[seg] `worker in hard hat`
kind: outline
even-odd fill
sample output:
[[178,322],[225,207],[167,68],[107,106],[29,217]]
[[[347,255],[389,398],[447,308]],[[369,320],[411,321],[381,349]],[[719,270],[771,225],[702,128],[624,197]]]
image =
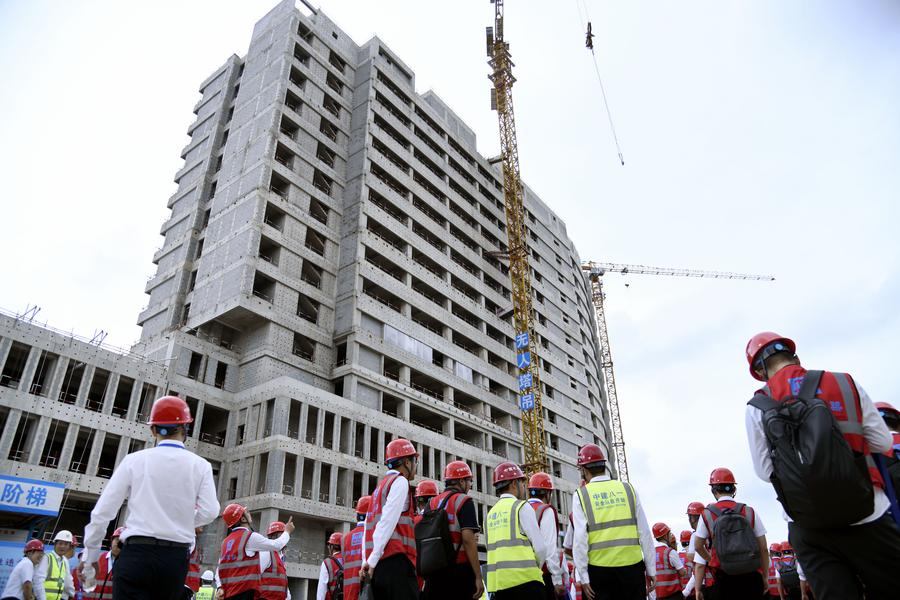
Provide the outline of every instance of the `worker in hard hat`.
[[563,586],[563,573],[562,554],[557,546],[559,541],[558,518],[556,510],[550,503],[554,487],[551,476],[544,472],[536,472],[528,479],[528,502],[535,511],[541,533],[547,546],[552,549],[553,559],[541,564],[546,597],[551,600],[555,600],[558,586]]
[[434,497],[438,495],[438,487],[436,481],[425,479],[418,484],[415,489],[416,515],[414,518],[414,523],[418,523],[427,508],[430,500]]
[[[290,600],[291,596],[289,588],[285,561],[284,546],[279,550],[262,551],[258,552],[260,567],[260,589],[256,599],[267,600]],[[273,521],[267,529],[266,535],[269,540],[278,540],[286,530],[286,523],[279,521]]]
[[53,538],[53,548],[51,552],[45,553],[35,572],[35,580],[42,585],[43,595],[40,590],[35,590],[35,595],[50,600],[63,600],[75,597],[75,589],[74,582],[67,556],[70,552],[74,543],[74,536],[69,530],[59,530]]
[[[185,449],[186,429],[193,420],[189,407],[183,399],[175,396],[164,396],[153,403],[148,424],[157,443],[155,447],[134,452],[125,456],[108,481],[91,514],[91,521],[85,530],[85,548],[81,566],[90,565],[95,571],[101,543],[110,521],[117,516],[126,500],[128,507],[124,530],[121,536],[122,550],[117,561],[114,582],[114,592],[117,597],[154,597],[177,598],[182,595],[189,566],[189,551],[196,538],[195,529],[211,522],[218,515],[219,505],[210,462]],[[85,586],[89,587],[89,577],[85,577]]]
[[681,548],[678,552],[678,556],[684,565],[686,571],[681,581],[683,589],[683,595],[686,597],[694,597],[694,589],[692,576],[693,572],[693,564],[687,560],[687,551],[690,545],[693,536],[693,532],[689,530],[683,530],[680,534],[679,539]]
[[[697,583],[694,579],[694,568],[695,548],[696,538],[693,534],[696,530],[701,516],[706,507],[702,502],[696,501],[691,501],[687,507],[686,512],[692,531],[692,535],[685,553],[685,562],[689,569],[689,580],[685,587],[686,590],[693,590]],[[701,590],[709,598],[715,599],[715,581],[712,569],[706,569],[704,573],[704,578],[700,584]],[[707,539],[707,552],[709,543]]]
[[188,571],[185,582],[184,598],[188,600],[195,595],[201,584],[201,573],[202,553],[199,542],[199,536],[202,534],[203,528],[198,526],[195,530],[195,541],[190,550],[189,559]]
[[682,592],[683,588],[682,582],[687,576],[687,571],[676,549],[671,548],[674,538],[670,528],[665,523],[657,522],[652,527],[652,534],[656,542],[655,546],[656,574],[656,584],[655,591],[657,600],[683,598]]
[[111,600],[113,597],[113,569],[116,561],[121,551],[121,546],[120,539],[125,527],[119,527],[113,533],[110,539],[110,549],[101,553],[98,560],[95,579],[96,581],[96,588],[88,594],[91,600]]
[[194,597],[194,600],[213,600],[215,595],[214,578],[214,573],[210,570],[206,570],[200,575],[201,584]]
[[316,600],[343,600],[343,558],[341,554],[342,534],[338,532],[330,533],[326,546],[326,555],[320,567],[316,596]]
[[468,494],[473,484],[473,474],[467,462],[457,460],[449,462],[444,468],[443,477],[445,487],[444,491],[429,501],[428,510],[444,510],[447,514],[450,537],[453,547],[457,550],[455,560],[447,567],[429,575],[426,579],[423,597],[432,600],[478,599],[483,595],[483,584],[481,567],[478,559],[477,536],[480,529],[477,518],[477,513],[474,503]]
[[32,600],[36,597],[35,570],[44,558],[44,545],[40,540],[32,539],[27,542],[24,547],[24,555],[8,574],[2,593],[3,600],[11,599],[22,600]]
[[[706,569],[712,569],[716,580],[715,587],[717,597],[730,600],[758,600],[766,590],[761,570],[767,567],[769,560],[765,528],[757,512],[750,506],[735,501],[737,485],[732,470],[720,466],[710,473],[709,484],[715,501],[707,506],[702,513],[695,536],[695,581],[702,581]],[[716,530],[716,521],[727,513],[736,513],[741,515],[747,522],[756,540],[758,555],[757,563],[751,572],[730,573],[723,568],[717,555],[715,534]],[[697,600],[704,600],[702,590],[697,590]]]
[[[287,545],[295,528],[291,516],[285,523],[285,529],[276,539],[270,539],[252,530],[253,518],[245,506],[233,502],[224,508],[222,517],[228,532],[222,543],[216,576],[217,587],[217,598],[232,598],[240,600],[253,600],[262,596],[261,574],[262,556],[256,557],[257,553],[266,554],[275,559],[276,565],[280,560],[279,552]],[[283,579],[286,585],[286,574]],[[278,575],[268,575],[273,578]]]
[[766,580],[767,588],[767,595],[771,598],[781,598],[780,586],[778,572],[778,566],[781,559],[781,544],[778,542],[774,542],[769,545],[769,557],[770,557]]
[[[867,598],[888,598],[897,596],[896,568],[900,561],[900,529],[889,513],[891,501],[885,491],[885,481],[875,462],[874,455],[891,451],[894,442],[890,431],[870,398],[849,374],[825,371],[807,371],[797,357],[795,341],[773,332],[763,332],[750,339],[745,350],[751,377],[766,384],[757,391],[747,406],[745,418],[751,455],[755,471],[760,478],[775,485],[789,521],[789,537],[816,598],[860,598],[860,583]],[[781,415],[787,399],[792,407],[818,400],[830,409],[833,417],[827,424],[839,430],[847,445],[832,441],[831,429],[807,427],[805,422],[792,426],[790,438],[775,438],[773,426],[784,432]],[[796,437],[815,436],[816,443],[804,453],[773,451],[772,444],[781,443],[785,448],[795,443]],[[811,472],[800,477],[794,475],[798,465]]]
[[356,526],[343,536],[341,550],[344,561],[343,578],[344,576],[343,588],[344,600],[358,600],[360,592],[360,571],[362,563],[362,549],[366,516],[371,507],[371,495],[361,496],[356,505]]
[[409,483],[416,476],[419,455],[412,443],[399,437],[388,444],[385,453],[385,464],[389,468],[372,494],[371,509],[366,518],[363,562],[360,572],[361,578],[371,578],[373,600],[413,600],[418,597],[419,586],[416,574],[416,549],[414,529],[415,508]]
[[582,583],[584,596],[589,600],[611,598],[627,600],[642,599],[654,588],[656,581],[656,565],[653,538],[637,493],[631,484],[611,479],[603,451],[597,444],[587,444],[578,451],[577,463],[587,484],[578,489],[573,496],[573,556],[576,568],[576,575]]
[[[487,553],[487,590],[493,600],[543,600],[545,596],[543,576],[539,565],[554,558],[554,548],[548,547],[537,521],[536,512],[528,507],[526,477],[519,466],[510,462],[503,462],[495,468],[493,474],[493,485],[499,499],[488,513],[485,525]],[[560,580],[559,593],[564,593]]]

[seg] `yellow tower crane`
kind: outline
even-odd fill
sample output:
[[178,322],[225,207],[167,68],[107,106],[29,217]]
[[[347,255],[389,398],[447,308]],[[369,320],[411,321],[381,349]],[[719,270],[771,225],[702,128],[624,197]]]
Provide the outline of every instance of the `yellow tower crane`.
[[628,265],[609,263],[584,262],[581,269],[590,278],[601,357],[601,366],[607,399],[612,437],[612,447],[619,478],[623,481],[628,481],[628,471],[624,440],[617,396],[611,351],[604,306],[604,293],[602,285],[602,276],[607,273],[657,275],[668,276],[763,281],[773,281],[774,277],[766,275],[756,275],[725,272],[653,267],[641,265]]

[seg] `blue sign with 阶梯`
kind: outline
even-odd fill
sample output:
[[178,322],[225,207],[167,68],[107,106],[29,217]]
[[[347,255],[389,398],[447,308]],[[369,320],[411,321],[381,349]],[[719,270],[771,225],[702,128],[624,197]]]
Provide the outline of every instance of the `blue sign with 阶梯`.
[[528,332],[520,332],[516,334],[515,341],[515,349],[519,350],[520,349],[527,348],[529,344],[529,336]]
[[530,366],[531,362],[531,357],[530,352],[525,352],[517,355],[517,365],[519,369],[526,369]]
[[65,484],[23,478],[0,474],[0,511],[24,513],[46,516],[54,516],[58,515],[62,502],[65,489]]
[[15,542],[5,542],[0,542],[0,591],[4,588],[13,569],[23,556],[25,541]]
[[528,411],[534,409],[535,405],[535,398],[533,393],[528,394],[520,395],[520,401],[519,403],[521,411]]
[[526,373],[518,376],[518,381],[519,391],[524,391],[532,387],[533,383],[533,377],[531,373]]

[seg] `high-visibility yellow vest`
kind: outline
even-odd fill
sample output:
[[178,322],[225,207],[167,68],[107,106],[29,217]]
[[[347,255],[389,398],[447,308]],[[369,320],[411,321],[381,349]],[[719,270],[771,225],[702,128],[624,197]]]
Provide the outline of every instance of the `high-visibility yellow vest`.
[[500,498],[488,513],[485,527],[487,538],[487,592],[494,592],[510,588],[533,581],[542,582],[543,578],[539,563],[530,541],[519,528],[519,511],[524,507],[531,510],[526,501],[509,498]]
[[195,600],[212,600],[214,596],[214,589],[212,586],[202,585],[198,590],[194,596]]
[[628,566],[640,562],[643,558],[637,526],[634,491],[629,484],[614,480],[591,482],[578,489],[578,497],[587,522],[588,544],[588,561],[590,565],[606,567]]
[[60,600],[65,589],[66,574],[68,573],[68,565],[66,558],[58,556],[53,550],[45,555],[48,561],[47,574],[44,583],[44,587],[46,600]]

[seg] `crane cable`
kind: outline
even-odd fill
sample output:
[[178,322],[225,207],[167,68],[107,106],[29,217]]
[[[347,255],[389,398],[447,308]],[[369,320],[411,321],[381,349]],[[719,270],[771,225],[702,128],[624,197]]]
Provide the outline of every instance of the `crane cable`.
[[586,38],[585,45],[590,50],[601,93],[609,124],[621,165],[625,164],[622,152],[616,131],[600,71],[599,66],[593,45],[593,39],[594,35],[591,30],[591,22],[587,11],[587,7],[584,0],[576,0],[576,6],[578,9],[582,27],[586,29]]

